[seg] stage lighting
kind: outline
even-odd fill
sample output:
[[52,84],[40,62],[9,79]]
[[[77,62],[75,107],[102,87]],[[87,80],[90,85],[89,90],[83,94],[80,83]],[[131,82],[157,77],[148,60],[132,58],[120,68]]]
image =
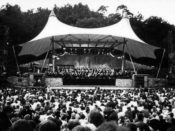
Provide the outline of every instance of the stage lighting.
[[75,48],[75,54],[77,54],[77,48]]
[[87,53],[85,47],[84,50],[85,55]]
[[2,72],[1,75],[2,76],[6,75],[8,73],[6,72]]
[[70,54],[73,54],[72,50],[74,49],[70,48]]
[[100,50],[98,50],[98,55],[100,55]]
[[63,50],[65,51],[66,49],[64,46]]
[[52,58],[56,58],[58,56],[54,55],[53,54]]
[[118,56],[117,59],[122,59],[124,57],[122,56]]
[[92,52],[91,51],[90,47],[88,50],[88,53]]

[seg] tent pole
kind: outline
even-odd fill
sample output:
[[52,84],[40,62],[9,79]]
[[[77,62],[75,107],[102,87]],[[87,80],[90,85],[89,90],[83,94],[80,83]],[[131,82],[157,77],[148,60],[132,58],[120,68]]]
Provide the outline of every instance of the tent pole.
[[159,75],[159,74],[162,64],[165,53],[165,49],[164,48],[163,53],[159,66],[158,71],[156,77],[157,79]]
[[45,57],[44,61],[42,65],[41,72],[42,72],[47,58],[50,50],[50,47]]
[[136,71],[135,66],[133,62],[132,58],[130,54],[128,46],[126,44],[127,49],[129,53],[128,53],[133,67],[134,73],[137,74]]
[[17,67],[17,71],[19,72],[20,75],[20,71],[18,61],[17,59],[15,50],[14,45],[12,47],[15,59]]
[[51,40],[52,48],[52,71],[54,74],[55,70],[55,55],[54,57],[55,53],[54,41],[54,37],[53,36]]
[[124,73],[125,67],[125,48],[126,42],[124,38],[123,48],[123,52],[122,61],[122,65],[121,69],[122,73]]

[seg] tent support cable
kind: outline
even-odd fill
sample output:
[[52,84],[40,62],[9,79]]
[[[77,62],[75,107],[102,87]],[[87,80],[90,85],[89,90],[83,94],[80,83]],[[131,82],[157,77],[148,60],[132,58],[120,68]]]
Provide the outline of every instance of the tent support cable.
[[48,50],[44,60],[42,65],[41,72],[42,72],[47,59],[50,49],[50,48],[49,46],[49,50]]
[[127,49],[129,53],[128,53],[133,67],[134,73],[137,74],[136,71],[135,66],[133,62],[133,60],[129,51],[129,49],[127,45],[126,44]]
[[55,71],[55,55],[54,57],[55,53],[55,45],[54,38],[53,36],[51,40],[52,50],[52,68],[53,74]]
[[12,47],[15,59],[16,65],[17,65],[17,69],[19,73],[20,74],[21,74],[18,62],[15,50],[14,45]]
[[156,78],[158,78],[162,64],[165,53],[165,49],[164,48],[163,53],[159,66],[157,73]]
[[123,50],[122,61],[122,65],[121,69],[122,73],[124,73],[125,63],[125,48],[126,42],[124,38],[123,46]]

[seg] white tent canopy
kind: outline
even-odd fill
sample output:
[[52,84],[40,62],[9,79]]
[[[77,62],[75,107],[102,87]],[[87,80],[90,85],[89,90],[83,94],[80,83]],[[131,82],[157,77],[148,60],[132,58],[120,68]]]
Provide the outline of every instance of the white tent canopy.
[[50,50],[51,41],[52,37],[57,44],[55,44],[55,49],[61,48],[64,47],[103,47],[110,48],[112,47],[117,50],[123,51],[123,43],[127,42],[126,43],[126,45],[125,52],[136,58],[143,57],[156,58],[154,53],[155,49],[159,49],[160,48],[150,45],[149,45],[143,41],[139,38],[137,36],[134,32],[130,24],[129,19],[125,17],[122,19],[117,23],[116,24],[105,27],[97,28],[81,28],[68,25],[63,23],[59,20],[56,17],[53,11],[52,11],[47,22],[47,23],[44,28],[40,33],[38,33],[40,34],[30,41],[25,43],[26,44],[22,44],[22,49],[19,55],[33,55],[38,56],[43,54]]

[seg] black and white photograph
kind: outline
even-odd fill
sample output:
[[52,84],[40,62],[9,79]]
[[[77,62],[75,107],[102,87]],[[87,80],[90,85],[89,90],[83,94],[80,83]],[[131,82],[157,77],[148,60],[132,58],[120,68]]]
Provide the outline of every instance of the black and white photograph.
[[0,0],[0,131],[175,131],[175,0]]

